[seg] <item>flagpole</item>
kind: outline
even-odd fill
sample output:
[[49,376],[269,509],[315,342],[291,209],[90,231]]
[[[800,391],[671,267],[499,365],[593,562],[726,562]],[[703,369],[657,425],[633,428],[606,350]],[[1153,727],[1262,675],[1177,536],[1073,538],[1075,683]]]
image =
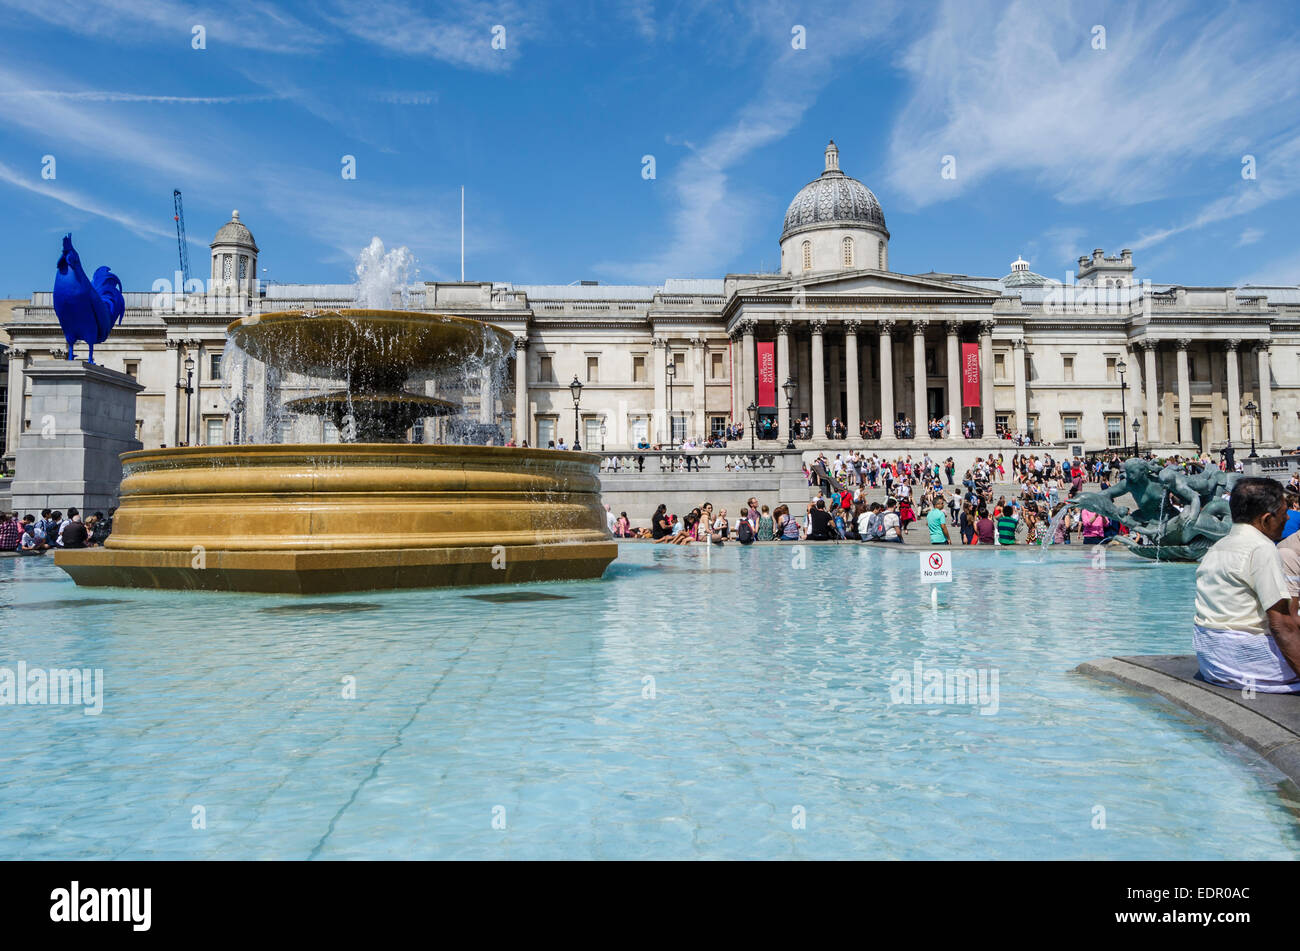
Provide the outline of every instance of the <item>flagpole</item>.
[[461,260],[460,279],[463,284],[465,279],[464,260],[464,186],[461,186]]

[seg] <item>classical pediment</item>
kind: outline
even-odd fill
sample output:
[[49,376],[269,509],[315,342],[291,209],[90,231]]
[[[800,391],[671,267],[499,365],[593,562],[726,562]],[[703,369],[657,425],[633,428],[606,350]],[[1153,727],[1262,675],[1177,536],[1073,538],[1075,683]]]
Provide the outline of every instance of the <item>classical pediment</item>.
[[797,295],[801,291],[806,295],[876,296],[874,295],[968,297],[974,299],[987,299],[1002,296],[995,290],[988,290],[934,278],[865,269],[854,271],[828,273],[738,289],[736,293],[742,297],[754,295]]

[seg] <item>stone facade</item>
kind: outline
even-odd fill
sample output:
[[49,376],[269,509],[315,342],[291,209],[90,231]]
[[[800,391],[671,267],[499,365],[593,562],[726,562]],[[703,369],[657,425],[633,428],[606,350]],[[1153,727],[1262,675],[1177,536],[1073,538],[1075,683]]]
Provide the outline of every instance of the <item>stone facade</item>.
[[[517,285],[500,282],[429,282],[409,286],[403,306],[490,321],[516,335],[516,349],[504,382],[469,394],[470,410],[536,446],[574,437],[574,409],[568,385],[576,376],[583,384],[577,436],[582,448],[617,450],[633,446],[642,435],[654,445],[701,437],[731,421],[749,427],[747,407],[759,401],[756,365],[761,343],[773,344],[778,405],[760,408],[775,417],[777,439],[758,441],[761,449],[785,445],[789,418],[779,384],[794,381],[793,415],[810,417],[814,437],[799,447],[837,450],[857,446],[920,454],[1006,447],[999,431],[1024,432],[1043,442],[1092,450],[1132,445],[1136,418],[1141,449],[1212,452],[1226,443],[1292,448],[1300,443],[1300,287],[1202,287],[1137,281],[1131,252],[1108,258],[1100,249],[1080,258],[1077,279],[1057,282],[1032,273],[1020,259],[1002,279],[953,273],[902,274],[888,270],[888,235],[879,203],[866,187],[841,173],[833,144],[826,151],[824,171],[792,201],[781,238],[783,272],[641,285]],[[135,377],[143,386],[136,408],[137,436],[148,447],[233,441],[234,429],[220,379],[226,326],[234,317],[257,311],[351,306],[352,285],[258,284],[259,248],[235,213],[212,241],[211,282],[186,294],[128,292],[125,322],[95,351],[102,364]],[[33,425],[27,366],[65,351],[48,292],[37,292],[13,312],[6,453],[12,455],[20,434]],[[964,407],[959,361],[963,343],[979,348],[980,406]],[[889,421],[903,416],[917,423],[916,439],[894,440]],[[880,419],[885,439],[858,440],[858,420]],[[949,437],[932,441],[924,429],[931,416],[949,419]],[[826,424],[837,418],[848,422],[848,440],[827,440]],[[189,358],[195,365],[192,396],[182,391]],[[972,421],[981,438],[963,439],[961,422]],[[338,438],[323,422],[319,439]]]

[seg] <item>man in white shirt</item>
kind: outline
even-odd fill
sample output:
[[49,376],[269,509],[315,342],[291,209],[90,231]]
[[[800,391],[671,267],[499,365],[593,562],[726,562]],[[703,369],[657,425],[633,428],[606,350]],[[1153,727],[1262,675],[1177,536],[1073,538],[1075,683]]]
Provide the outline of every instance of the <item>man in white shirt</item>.
[[1268,478],[1244,478],[1237,481],[1229,497],[1233,529],[1207,552],[1198,567],[1194,627],[1194,641],[1201,676],[1210,683],[1271,693],[1300,693],[1300,622],[1294,612],[1280,554],[1276,546],[1286,522],[1287,512],[1281,484]]

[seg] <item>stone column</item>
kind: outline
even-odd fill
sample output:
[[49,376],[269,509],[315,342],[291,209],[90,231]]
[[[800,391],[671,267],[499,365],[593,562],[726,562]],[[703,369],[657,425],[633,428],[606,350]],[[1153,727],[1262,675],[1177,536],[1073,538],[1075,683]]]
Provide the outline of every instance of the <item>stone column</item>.
[[987,320],[980,323],[980,339],[981,403],[981,435],[985,438],[994,438],[996,428],[994,408],[993,361],[992,334],[996,321]]
[[192,386],[194,392],[192,396],[187,397],[187,411],[190,421],[190,445],[201,445],[205,435],[200,429],[202,406],[200,382],[205,355],[205,348],[201,340],[197,338],[189,338],[186,342],[189,353],[195,360],[194,380]]
[[914,410],[913,423],[916,438],[929,439],[927,403],[927,378],[925,358],[925,335],[930,321],[923,319],[913,321],[913,352]]
[[857,319],[844,320],[845,379],[846,393],[846,412],[845,427],[850,438],[857,438],[859,434],[859,425],[861,420],[859,366],[859,356],[857,334],[860,323]]
[[1259,406],[1260,422],[1259,441],[1270,446],[1274,441],[1274,427],[1272,403],[1269,348],[1271,341],[1264,340],[1257,344],[1259,388]]
[[748,412],[748,406],[755,403],[756,372],[757,368],[755,335],[756,321],[752,319],[747,319],[740,322],[743,339],[743,356],[744,362],[743,381],[744,385],[742,395],[744,405],[742,411],[745,415],[745,425],[749,427]]
[[179,445],[178,427],[182,425],[181,393],[176,384],[182,377],[182,364],[183,358],[179,339],[168,337],[165,342],[166,348],[174,354],[172,379],[166,387],[164,409],[164,425],[162,435],[162,441],[165,446],[174,447]]
[[812,391],[813,406],[812,413],[813,438],[825,438],[826,416],[826,396],[824,375],[823,334],[826,321],[820,318],[814,318],[809,321],[811,335]]
[[654,354],[653,363],[654,385],[654,406],[651,430],[649,438],[653,445],[667,443],[667,406],[666,383],[667,341],[661,337],[654,337],[653,342]]
[[516,336],[513,341],[515,360],[515,416],[512,434],[514,443],[519,446],[525,440],[533,444],[528,417],[527,358],[527,336]]
[[1236,447],[1242,443],[1240,374],[1238,352],[1240,341],[1237,337],[1225,340],[1226,384],[1226,393],[1229,438]]
[[1023,433],[1028,434],[1028,411],[1026,377],[1026,361],[1025,342],[1023,338],[1016,338],[1013,342],[1013,376],[1015,392],[1016,429]]
[[959,336],[961,329],[961,321],[951,320],[946,323],[947,333],[947,375],[949,428],[948,439],[954,439],[960,437],[962,422],[962,373]]
[[826,344],[828,373],[828,419],[840,417],[841,394],[843,390],[843,363],[841,353],[841,345],[835,342],[833,337],[830,343]]
[[698,439],[706,435],[707,421],[704,416],[705,394],[705,375],[704,338],[700,336],[691,338],[692,352],[692,382],[693,386],[692,395],[692,414],[695,425],[695,430],[693,434]]
[[1187,351],[1192,341],[1188,338],[1180,338],[1176,341],[1177,351],[1178,414],[1179,424],[1178,442],[1191,442],[1191,407],[1189,369]]
[[9,351],[7,424],[6,444],[3,448],[4,456],[11,462],[18,446],[24,423],[25,373],[25,361],[26,349],[19,347],[11,347]]
[[892,354],[892,333],[896,322],[892,320],[881,320],[879,324],[880,366],[880,417],[883,438],[893,438],[894,434],[893,426],[895,417]]
[[790,374],[789,331],[792,323],[789,317],[778,318],[776,326],[777,332],[776,348],[777,352],[777,394],[779,437],[788,441],[790,430],[790,409],[787,403],[783,387]]
[[1157,353],[1158,341],[1148,338],[1138,341],[1144,352],[1144,362],[1143,383],[1146,400],[1146,418],[1145,436],[1149,444],[1160,441],[1159,395],[1157,384]]

